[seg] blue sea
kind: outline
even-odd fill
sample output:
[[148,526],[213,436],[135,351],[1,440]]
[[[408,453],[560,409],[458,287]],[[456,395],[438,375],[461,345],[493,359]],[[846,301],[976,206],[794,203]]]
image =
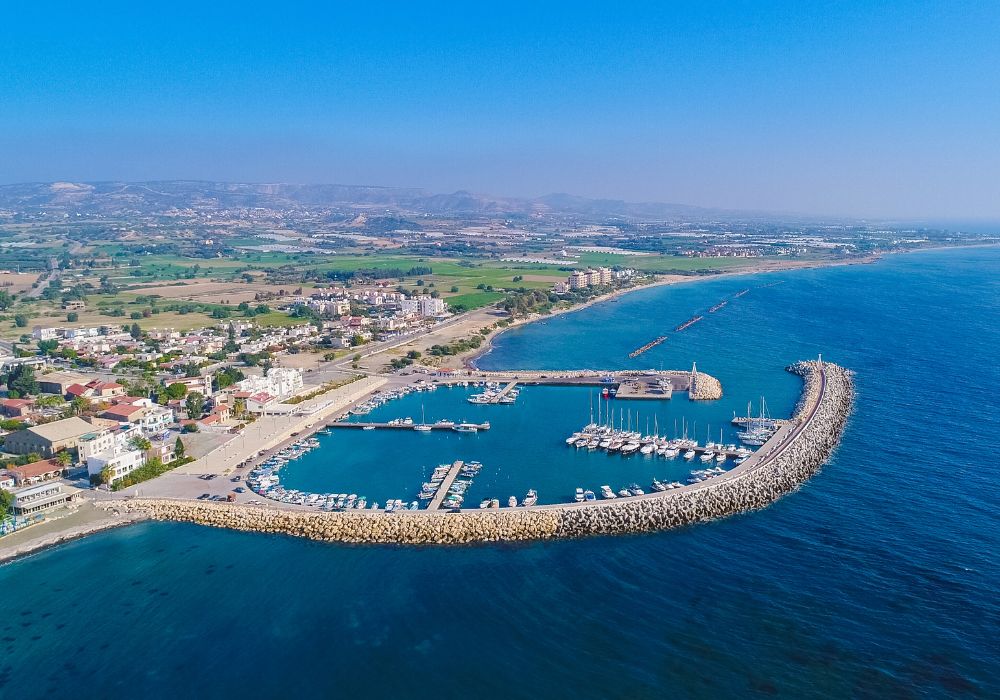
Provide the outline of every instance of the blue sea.
[[[681,394],[657,410],[657,422],[672,431],[675,418],[717,424],[765,394],[774,415],[788,415],[798,393],[798,380],[783,371],[787,363],[819,355],[857,371],[857,404],[839,449],[824,469],[801,489],[763,511],[678,531],[639,536],[462,548],[346,546],[165,523],[149,523],[95,535],[0,567],[4,614],[0,620],[0,698],[334,697],[859,698],[1000,697],[1000,495],[997,458],[1000,373],[1000,249],[961,249],[889,257],[875,264],[726,278],[643,291],[505,333],[479,364],[484,368],[637,367],[688,368],[692,362],[721,380],[727,395],[713,406],[692,405]],[[295,486],[404,498],[436,462],[467,458],[483,460],[482,495],[520,495],[533,483],[548,500],[562,500],[574,485],[594,486],[621,468],[620,480],[647,478],[642,462],[576,454],[562,443],[563,433],[588,422],[590,391],[527,387],[515,407],[470,407],[459,388],[416,395],[378,409],[383,417],[414,416],[478,419],[480,409],[496,427],[480,437],[329,435],[314,462],[291,466],[285,478]],[[662,332],[670,339],[634,361],[626,354]],[[706,309],[748,287],[750,291],[711,315]],[[675,325],[700,312],[706,319],[678,334]]]

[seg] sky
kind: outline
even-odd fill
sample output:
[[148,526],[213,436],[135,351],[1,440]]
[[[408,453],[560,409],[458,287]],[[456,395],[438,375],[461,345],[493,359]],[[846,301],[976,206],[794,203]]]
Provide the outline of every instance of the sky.
[[437,192],[464,190],[511,196],[535,196],[554,192],[637,201],[672,202],[719,208],[870,217],[1000,219],[1000,3],[891,1],[571,3],[333,3],[208,3],[9,3],[0,22],[0,182],[183,179],[414,186]]

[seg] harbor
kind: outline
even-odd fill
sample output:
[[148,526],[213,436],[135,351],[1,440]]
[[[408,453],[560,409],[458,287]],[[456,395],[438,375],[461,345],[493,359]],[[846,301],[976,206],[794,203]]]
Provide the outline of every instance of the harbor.
[[794,416],[773,432],[765,444],[739,465],[721,473],[710,471],[703,480],[659,491],[602,500],[584,498],[581,502],[530,507],[463,509],[447,518],[454,509],[408,510],[390,518],[371,510],[320,513],[240,505],[142,499],[112,502],[116,508],[144,514],[155,519],[173,519],[235,529],[287,533],[326,541],[455,544],[481,541],[518,540],[648,531],[677,527],[763,507],[799,485],[821,466],[837,443],[853,402],[853,383],[849,372],[838,366],[816,361],[793,364],[788,370],[803,378],[803,390]]

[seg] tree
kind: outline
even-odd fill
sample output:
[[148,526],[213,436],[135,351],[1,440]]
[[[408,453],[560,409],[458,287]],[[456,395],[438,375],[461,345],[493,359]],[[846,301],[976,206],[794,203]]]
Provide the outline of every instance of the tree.
[[133,449],[145,452],[152,448],[152,444],[150,440],[144,437],[139,436],[132,439],[130,443]]
[[58,340],[51,339],[49,340],[42,340],[38,341],[37,346],[41,355],[45,356],[52,355],[58,347]]
[[8,377],[8,389],[15,391],[21,396],[39,393],[39,384],[35,376],[35,371],[33,367],[28,365],[17,365],[11,372]]
[[73,323],[79,321],[79,314],[75,312],[68,312],[67,315],[67,322]]
[[0,515],[6,515],[11,509],[15,500],[14,494],[6,490],[0,488]]
[[169,399],[180,399],[185,397],[188,392],[187,386],[179,382],[175,382],[166,387],[166,394]]
[[450,290],[453,293],[457,293],[459,292],[459,288],[457,285],[453,285]]
[[100,473],[100,483],[102,484],[111,485],[113,478],[113,471],[110,466],[105,466]]
[[27,316],[23,314],[16,314],[14,317],[14,322],[16,327],[21,328],[26,327],[29,320]]
[[200,392],[193,392],[187,396],[185,403],[185,407],[187,414],[190,419],[195,420],[201,417],[203,413],[205,405],[205,398]]
[[59,464],[64,468],[68,467],[72,462],[72,456],[67,450],[63,450],[57,453],[56,458]]
[[178,436],[175,442],[174,449],[175,458],[180,459],[184,458],[185,452],[185,447],[180,437]]
[[84,397],[76,396],[69,403],[69,412],[74,416],[78,416],[84,413],[89,408],[89,403]]
[[233,405],[233,414],[238,418],[244,416],[246,412],[246,400],[243,398],[235,398]]
[[141,338],[142,334],[141,329],[137,323],[133,323],[129,331],[132,337],[137,340]]
[[14,303],[14,299],[10,292],[5,290],[0,290],[0,311],[7,310]]
[[414,350],[410,350],[412,351],[407,352],[407,358],[414,360],[419,359],[421,355],[420,351]]
[[198,425],[195,423],[188,423],[183,426],[182,432],[187,433],[194,433],[198,432]]
[[35,403],[38,408],[54,408],[62,406],[65,402],[62,396],[54,395],[46,396],[42,396],[37,399]]

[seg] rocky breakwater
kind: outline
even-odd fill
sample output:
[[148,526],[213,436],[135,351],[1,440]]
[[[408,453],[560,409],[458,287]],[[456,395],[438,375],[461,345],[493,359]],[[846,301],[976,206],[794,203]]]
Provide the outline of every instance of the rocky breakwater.
[[639,533],[680,527],[765,507],[798,487],[820,468],[836,447],[853,404],[852,373],[835,365],[818,362],[800,362],[787,369],[803,378],[803,392],[793,418],[746,462],[718,477],[670,491],[594,503],[449,513],[443,511],[361,512],[310,512],[259,506],[162,499],[135,499],[106,502],[105,507],[161,520],[182,521],[246,531],[291,535],[332,542],[409,544],[458,544],[499,541],[514,541],[607,534]]
[[787,369],[804,379],[804,388],[793,419],[748,461],[723,475],[694,485],[660,494],[600,503],[590,507],[567,507],[563,512],[558,535],[562,537],[602,534],[635,533],[674,528],[763,508],[798,487],[818,470],[836,448],[853,404],[853,382],[849,370],[828,363],[800,362]]
[[265,507],[159,499],[133,499],[108,503],[109,507],[143,514],[155,520],[170,520],[247,531],[298,536],[321,541],[359,543],[426,544],[461,544],[479,542],[533,540],[554,537],[559,529],[559,512],[530,509],[454,513],[419,511],[404,511],[396,513],[371,512],[340,512],[325,513],[284,510]]

